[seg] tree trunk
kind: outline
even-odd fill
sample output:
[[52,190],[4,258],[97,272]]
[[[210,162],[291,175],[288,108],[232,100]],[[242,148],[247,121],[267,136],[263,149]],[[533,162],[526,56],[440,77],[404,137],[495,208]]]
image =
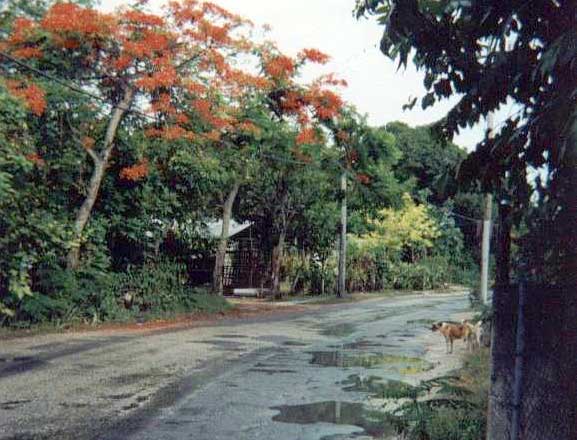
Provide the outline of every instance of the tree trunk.
[[543,285],[534,285],[527,288],[524,312],[524,348],[522,358],[521,400],[517,407],[519,414],[518,438],[512,439],[515,404],[514,398],[516,339],[518,299],[517,288],[496,288],[494,296],[494,317],[491,356],[492,360],[487,440],[571,440],[577,438],[577,383],[575,379],[577,371],[577,299],[572,288]]
[[82,235],[85,227],[89,219],[94,205],[98,196],[100,187],[114,146],[114,142],[117,131],[122,118],[131,104],[134,96],[134,92],[131,88],[127,88],[121,101],[114,109],[107,128],[104,140],[104,146],[100,156],[91,150],[90,155],[94,163],[94,167],[88,189],[88,193],[77,213],[73,229],[73,240],[67,256],[67,270],[74,270],[78,268],[80,257],[80,248]]
[[286,236],[286,227],[282,226],[277,243],[273,249],[272,260],[271,289],[273,297],[280,297],[280,273],[282,260],[284,252],[284,244]]
[[346,174],[343,172],[341,176],[341,227],[339,245],[339,261],[338,276],[337,297],[342,297],[346,295],[346,264],[347,236],[346,238],[347,230],[347,208],[346,191],[347,187]]
[[506,286],[510,284],[510,263],[511,241],[511,221],[509,217],[511,212],[510,206],[499,202],[498,211],[498,221],[499,223],[496,256],[496,285],[502,286]]
[[[577,440],[577,318],[577,193],[577,157],[567,157],[566,162],[557,175],[554,184],[556,201],[560,208],[557,216],[547,231],[550,239],[549,259],[543,259],[547,267],[529,267],[530,272],[545,274],[545,284],[530,284],[525,293],[523,353],[517,353],[518,347],[515,343],[517,323],[518,296],[516,290],[497,288],[494,297],[494,324],[492,342],[492,365],[487,440]],[[516,377],[521,386],[519,390],[521,397],[517,407],[513,399],[515,382],[514,357],[516,353],[521,356],[520,374]],[[517,438],[510,437],[512,432],[518,432]],[[518,426],[511,425],[516,418],[519,422]],[[519,411],[517,417],[513,417],[515,409]]]
[[240,182],[235,182],[226,199],[223,205],[223,218],[222,229],[218,247],[215,260],[215,265],[213,271],[213,293],[222,296],[224,292],[224,275],[223,271],[228,243],[228,237],[233,205],[240,187]]

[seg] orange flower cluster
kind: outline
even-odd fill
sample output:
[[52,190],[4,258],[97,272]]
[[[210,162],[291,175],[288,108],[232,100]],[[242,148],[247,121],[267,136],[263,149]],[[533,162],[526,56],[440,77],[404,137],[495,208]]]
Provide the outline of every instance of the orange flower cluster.
[[335,93],[329,90],[313,89],[309,96],[309,100],[315,111],[316,117],[321,120],[328,120],[336,116],[344,104],[342,98]]
[[161,53],[168,49],[171,40],[167,35],[145,29],[141,34],[137,40],[127,41],[125,42],[124,47],[127,54],[133,57],[140,58],[147,58],[152,56],[157,53]]
[[190,122],[190,118],[186,115],[183,113],[179,113],[175,115],[174,120],[179,124],[186,124]]
[[225,57],[215,49],[209,49],[205,50],[203,60],[199,63],[199,67],[203,70],[210,70],[212,67],[218,73],[225,72],[228,66],[226,62]]
[[261,133],[261,129],[253,123],[250,121],[246,121],[242,122],[237,125],[237,129],[241,132],[248,133],[246,134],[258,135]]
[[199,36],[206,41],[210,43],[227,44],[231,41],[229,34],[230,26],[217,26],[212,24],[206,20],[202,20],[199,24]]
[[184,84],[185,88],[189,92],[194,95],[200,95],[206,92],[206,86],[198,82],[190,80],[187,80]]
[[149,167],[147,159],[143,159],[135,165],[123,168],[120,172],[120,178],[126,180],[134,182],[144,179],[149,173]]
[[38,153],[30,153],[25,156],[27,160],[28,160],[34,163],[35,165],[40,166],[44,166],[45,164],[45,162]]
[[330,60],[330,56],[316,49],[303,49],[299,54],[299,59],[303,60],[308,60],[308,61],[320,64],[326,64]]
[[6,83],[8,90],[12,95],[23,100],[29,110],[37,116],[41,116],[44,112],[46,108],[45,92],[39,87],[34,84],[29,84],[27,85],[20,81],[11,80],[7,80]]
[[288,90],[281,99],[280,104],[281,108],[288,114],[295,114],[301,111],[303,107],[306,103],[305,97],[300,93],[296,91],[292,90]]
[[118,57],[111,62],[112,67],[119,71],[125,70],[126,69],[132,64],[133,60],[133,58],[127,54],[123,54]]
[[270,82],[265,78],[261,76],[257,76],[235,69],[230,69],[230,68],[225,71],[223,75],[224,81],[228,84],[232,85],[236,90],[243,90],[247,88],[259,89],[262,90],[267,88],[270,86]]
[[26,18],[16,18],[13,23],[13,31],[8,40],[11,45],[16,45],[26,43],[29,39],[31,35],[36,28],[36,25],[33,21]]
[[187,139],[191,140],[195,137],[194,133],[193,133],[178,125],[171,125],[164,128],[161,133],[161,137],[167,140]]
[[127,21],[131,23],[135,24],[139,26],[144,25],[162,27],[165,23],[162,17],[152,14],[148,14],[144,12],[138,10],[130,9],[122,13],[122,18]]
[[88,136],[84,136],[82,140],[82,144],[85,149],[89,150],[93,148],[95,144],[95,139],[92,138]]
[[[219,19],[219,18],[227,20],[236,25],[245,24],[251,24],[248,20],[243,19],[239,16],[230,12],[214,3],[210,2],[203,2],[202,7],[202,13],[211,15],[213,18]],[[196,0],[186,0],[191,3],[196,4],[199,2]]]
[[347,87],[348,85],[347,81],[343,79],[339,79],[332,73],[330,74],[324,75],[320,77],[314,82],[314,86],[319,88],[323,86],[343,87]]
[[193,140],[197,138],[197,137],[193,132],[189,131],[178,125],[172,125],[162,128],[156,128],[152,127],[145,130],[145,136],[152,138],[162,138],[168,140],[173,140],[184,139]]
[[289,57],[283,55],[279,55],[271,59],[265,64],[264,68],[266,73],[275,79],[285,79],[291,76],[295,71],[295,64],[293,60]]
[[221,138],[221,133],[217,130],[212,130],[209,132],[204,134],[205,139],[210,140],[208,141],[218,142]]
[[43,53],[39,48],[35,47],[24,47],[22,48],[16,49],[12,51],[12,55],[13,55],[18,58],[26,59],[33,58],[38,58],[42,57]]
[[82,7],[73,3],[55,3],[49,10],[41,22],[41,25],[44,30],[57,34],[70,33],[76,33],[88,36],[108,36],[114,33],[115,20],[109,15],[101,13],[94,9]]
[[153,72],[152,74],[141,78],[136,81],[136,85],[141,88],[148,91],[152,91],[160,87],[168,87],[172,86],[176,84],[178,80],[178,76],[176,71],[173,66],[167,66],[161,70]]
[[202,119],[207,120],[208,120],[212,117],[211,106],[211,102],[206,99],[197,99],[193,101],[192,106]]
[[311,127],[304,127],[299,133],[296,138],[296,144],[299,145],[308,144],[312,144],[317,143],[319,139],[318,139],[316,131]]
[[172,103],[171,95],[167,93],[160,93],[154,100],[151,104],[151,108],[152,112],[157,113],[163,113],[168,115],[172,115],[176,114],[176,109]]

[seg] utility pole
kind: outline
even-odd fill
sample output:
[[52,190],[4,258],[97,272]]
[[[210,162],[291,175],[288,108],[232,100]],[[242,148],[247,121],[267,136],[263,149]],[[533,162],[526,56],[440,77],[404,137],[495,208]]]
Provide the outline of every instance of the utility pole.
[[347,240],[346,236],[347,232],[347,205],[346,194],[347,188],[346,171],[343,169],[341,176],[341,225],[339,247],[339,259],[338,276],[337,297],[344,297],[346,294],[346,260]]
[[[486,193],[484,201],[483,230],[482,241],[481,275],[481,297],[484,305],[488,303],[488,289],[489,267],[490,246],[491,236],[491,222],[493,198],[491,193]],[[494,122],[493,115],[491,112],[487,117],[487,124],[488,138],[491,139],[494,137]]]

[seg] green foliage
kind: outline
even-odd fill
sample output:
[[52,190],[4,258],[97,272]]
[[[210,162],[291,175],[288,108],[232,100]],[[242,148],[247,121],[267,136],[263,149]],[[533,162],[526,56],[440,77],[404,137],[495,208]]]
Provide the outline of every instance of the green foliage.
[[388,412],[388,421],[395,426],[399,434],[408,440],[479,440],[484,438],[486,426],[485,414],[488,400],[489,372],[489,359],[487,350],[482,350],[474,354],[467,355],[463,367],[456,376],[446,376],[424,381],[415,386],[400,382],[390,382],[381,387],[378,396],[387,399],[404,400],[395,410]]
[[393,209],[383,209],[378,214],[378,218],[369,221],[369,225],[373,228],[372,232],[360,237],[366,247],[383,246],[389,254],[410,254],[410,260],[415,261],[433,247],[434,240],[440,236],[437,224],[427,211],[427,207],[423,205],[417,205],[409,195],[404,194],[402,208],[397,210]]
[[103,294],[100,311],[102,320],[112,320],[125,319],[132,316],[166,317],[177,313],[204,312],[210,313],[223,311],[231,307],[223,298],[209,295],[206,290],[199,288],[191,288],[187,283],[186,266],[166,261],[156,263],[150,263],[137,268],[130,267],[124,272],[118,273],[113,275],[107,289]]
[[126,321],[137,317],[154,318],[171,316],[178,313],[202,312],[211,313],[224,311],[232,307],[223,298],[209,295],[206,290],[199,288],[191,288],[187,283],[186,267],[166,261],[148,264],[141,267],[129,267],[128,271],[115,273],[96,267],[83,267],[76,272],[66,271],[56,260],[47,260],[38,266],[35,275],[36,281],[33,285],[34,290],[29,298],[19,303],[8,304],[18,310],[13,317],[4,317],[3,324],[15,327],[27,327],[34,324],[47,323],[58,325],[73,322],[97,323],[103,321]]
[[350,291],[373,291],[385,289],[425,290],[439,288],[451,283],[470,285],[476,275],[476,268],[463,247],[463,235],[444,210],[422,204],[418,205],[406,194],[402,208],[398,209],[387,209],[380,211],[377,219],[368,221],[373,231],[361,236],[350,236],[347,260],[347,272]]
[[425,126],[412,128],[401,122],[392,122],[386,125],[386,130],[396,138],[396,145],[403,158],[395,165],[394,170],[400,181],[412,181],[414,185],[414,192],[425,189],[431,192],[431,201],[435,203],[441,203],[445,201],[443,182],[448,177],[454,175],[459,164],[466,156],[466,152],[453,143],[440,140],[433,135],[431,127]]
[[[445,137],[450,137],[462,128],[475,124],[507,103],[514,103],[518,107],[495,130],[494,136],[487,136],[460,166],[458,177],[460,187],[466,189],[480,185],[483,191],[496,193],[500,203],[508,203],[512,212],[508,218],[518,226],[538,198],[542,204],[541,221],[526,223],[530,227],[525,275],[530,277],[537,273],[539,281],[573,285],[577,280],[577,227],[574,220],[577,214],[577,113],[574,100],[577,90],[577,83],[573,80],[577,75],[574,22],[575,4],[568,1],[556,2],[552,8],[548,2],[535,2],[529,8],[525,3],[494,1],[481,2],[449,1],[357,0],[357,16],[373,12],[385,28],[380,47],[386,56],[406,66],[409,60],[425,74],[423,84],[427,92],[421,100],[423,108],[450,97],[459,97],[447,115],[436,124],[436,131]],[[531,255],[548,255],[540,261],[533,261]]]

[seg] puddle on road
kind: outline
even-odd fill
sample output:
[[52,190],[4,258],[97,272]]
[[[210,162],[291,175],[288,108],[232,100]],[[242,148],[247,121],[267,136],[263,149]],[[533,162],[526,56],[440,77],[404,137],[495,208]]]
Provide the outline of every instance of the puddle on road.
[[431,319],[427,319],[423,318],[424,319],[415,319],[406,321],[407,325],[421,326],[429,328],[432,324],[438,321],[438,320]]
[[59,405],[60,406],[67,409],[77,409],[89,407],[90,405],[89,403],[73,402],[60,402]]
[[245,335],[226,334],[221,334],[223,335],[216,335],[216,337],[221,338],[228,338],[232,339],[237,338],[249,338],[249,336]]
[[321,334],[325,336],[344,337],[348,336],[352,334],[356,331],[356,326],[350,323],[342,323],[324,327]]
[[136,394],[132,393],[120,393],[122,394],[117,394],[101,396],[104,398],[112,400],[122,400],[131,398]]
[[0,378],[22,373],[44,366],[48,364],[48,362],[44,360],[37,357],[31,356],[20,356],[14,357],[11,361],[7,360],[2,363],[2,368],[0,368]]
[[32,400],[12,400],[14,401],[10,401],[0,402],[0,409],[5,410],[11,410],[19,408],[19,407],[28,403],[32,402]]
[[325,367],[339,367],[348,368],[353,367],[372,368],[389,365],[394,367],[401,372],[404,369],[411,368],[415,369],[420,368],[430,368],[430,364],[422,359],[407,356],[377,353],[364,353],[341,351],[318,351],[309,353],[312,354],[311,364],[318,365]]
[[346,425],[359,427],[368,435],[380,438],[386,435],[390,435],[394,434],[394,429],[386,420],[386,416],[380,412],[368,409],[361,403],[328,401],[308,404],[296,405],[287,405],[270,408],[281,412],[272,418],[273,421],[305,425],[306,424],[327,423],[337,425]]
[[361,350],[367,348],[383,347],[387,345],[385,344],[371,341],[363,339],[353,342],[340,345],[331,345],[327,347],[332,348],[340,348],[350,350]]
[[303,342],[291,340],[290,340],[282,342],[282,345],[287,346],[308,346],[309,344]]
[[359,392],[366,393],[375,398],[383,398],[385,394],[390,397],[396,395],[405,395],[408,391],[413,389],[413,387],[401,381],[387,380],[377,376],[364,377],[356,374],[355,375],[351,375],[344,381],[337,384],[340,385],[344,385],[343,390],[347,392]]
[[276,369],[256,368],[252,368],[246,371],[250,372],[263,373],[271,375],[276,374],[297,373],[297,371],[296,370],[284,369]]

